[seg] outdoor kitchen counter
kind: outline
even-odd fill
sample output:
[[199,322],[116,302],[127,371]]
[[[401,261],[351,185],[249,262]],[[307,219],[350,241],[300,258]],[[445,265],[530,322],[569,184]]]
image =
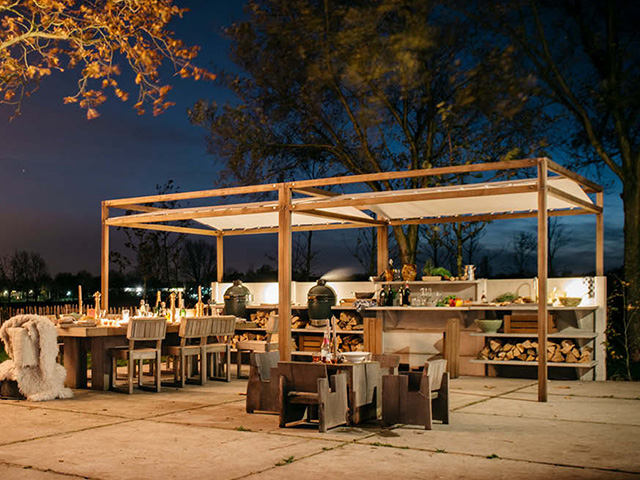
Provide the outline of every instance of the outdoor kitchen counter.
[[[484,342],[484,338],[477,335],[480,330],[473,321],[477,319],[502,319],[505,314],[520,312],[537,313],[538,304],[493,305],[489,304],[482,305],[477,304],[454,307],[404,306],[382,307],[370,307],[359,312],[363,318],[365,350],[375,353],[396,354],[401,356],[401,362],[418,367],[435,355],[455,356],[459,361],[460,375],[485,375],[484,366],[475,364],[469,361],[475,359]],[[555,316],[559,331],[569,331],[596,332],[595,324],[598,306],[558,307],[548,306],[549,313]],[[336,306],[333,310],[357,310],[352,306]],[[444,333],[450,331],[449,342]],[[447,348],[450,352],[445,355]]]

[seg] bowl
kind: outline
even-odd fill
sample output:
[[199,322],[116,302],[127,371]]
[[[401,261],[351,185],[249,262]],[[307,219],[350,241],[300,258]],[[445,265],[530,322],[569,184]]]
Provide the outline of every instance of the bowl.
[[356,299],[369,299],[373,298],[375,292],[355,292],[355,295]]
[[497,333],[498,329],[502,326],[503,320],[499,319],[498,320],[476,319],[475,322],[478,327],[485,333]]
[[559,298],[559,300],[564,307],[576,307],[581,303],[582,299],[581,297],[563,297]]
[[341,353],[344,360],[348,363],[359,363],[367,360],[370,356],[370,352],[362,352],[359,351],[355,352],[345,352]]

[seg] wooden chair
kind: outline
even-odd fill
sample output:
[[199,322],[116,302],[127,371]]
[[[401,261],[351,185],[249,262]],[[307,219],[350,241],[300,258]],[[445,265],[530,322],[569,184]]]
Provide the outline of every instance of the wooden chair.
[[320,432],[324,433],[327,429],[347,424],[348,418],[347,377],[343,372],[329,377],[326,366],[322,364],[298,362],[278,362],[279,384],[279,427],[286,427],[289,423],[302,421],[306,413],[308,422],[317,420]]
[[[142,364],[144,360],[155,360],[155,385],[157,393],[161,391],[161,369],[160,367],[162,342],[166,334],[166,319],[162,318],[151,317],[149,318],[134,318],[130,319],[127,331],[128,347],[117,347],[108,349],[112,359],[111,389],[116,389],[117,371],[117,359],[127,360],[128,384],[128,393],[133,394],[134,361],[139,361],[138,372],[138,386],[142,387]],[[155,347],[136,347],[136,342],[155,342]]]
[[399,375],[383,375],[382,406],[382,420],[385,427],[398,423],[416,425],[424,425],[427,430],[432,429],[432,419],[440,420],[445,424],[449,424],[449,374],[446,370],[447,366],[446,360],[435,360],[426,363],[422,372],[403,372]]
[[239,341],[236,346],[237,350],[237,378],[248,378],[241,375],[242,359],[242,354],[245,352],[270,352],[278,349],[278,338],[277,334],[278,330],[278,316],[274,314],[271,314],[265,326],[265,340]]
[[176,346],[170,346],[166,347],[166,354],[173,358],[174,383],[181,387],[185,386],[187,378],[191,376],[191,371],[190,366],[187,362],[191,360],[192,356],[197,358],[199,367],[198,370],[201,385],[206,384],[207,376],[206,345],[208,337],[211,331],[211,317],[183,317],[181,321],[179,330],[180,344]]
[[279,413],[279,405],[278,394],[279,390],[278,373],[279,352],[275,351],[271,352],[259,352],[251,353],[250,360],[250,369],[249,380],[247,384],[246,403],[246,413],[252,413],[257,410],[266,412]]
[[371,354],[371,360],[380,363],[380,370],[381,374],[396,375],[398,371],[400,360],[400,356],[392,354]]
[[[205,352],[209,360],[209,379],[231,381],[231,341],[235,333],[236,317],[232,315],[225,316],[215,316],[211,317],[211,325],[210,336],[216,337],[217,341],[213,342],[208,341],[205,346]],[[224,369],[221,357],[224,353],[225,365]]]

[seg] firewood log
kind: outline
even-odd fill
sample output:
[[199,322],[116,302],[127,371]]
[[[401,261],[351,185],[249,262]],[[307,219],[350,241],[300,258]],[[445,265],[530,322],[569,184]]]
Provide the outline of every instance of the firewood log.
[[566,340],[562,340],[561,345],[561,352],[566,355],[567,354],[573,349],[575,345],[573,341],[564,339]]
[[578,358],[575,356],[574,351],[573,349],[566,354],[566,362],[569,363],[576,363],[578,362]]
[[564,362],[565,358],[564,357],[559,349],[558,348],[550,360],[552,362]]
[[500,351],[502,346],[502,342],[498,340],[492,339],[491,339],[489,344],[490,348],[493,352],[498,352]]
[[504,344],[502,348],[502,351],[507,352],[511,351],[514,347],[515,346],[511,344],[507,342],[507,343]]
[[524,349],[527,349],[534,348],[531,341],[528,339],[521,343]]

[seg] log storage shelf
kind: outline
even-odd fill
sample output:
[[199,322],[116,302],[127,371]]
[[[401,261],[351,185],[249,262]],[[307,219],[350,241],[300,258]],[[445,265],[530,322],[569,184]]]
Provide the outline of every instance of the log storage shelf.
[[[489,360],[471,359],[470,362],[480,364],[500,365],[523,366],[538,366],[538,361],[494,360]],[[580,363],[554,362],[547,362],[548,367],[581,368],[592,368],[596,366],[598,362],[594,360],[593,361]]]

